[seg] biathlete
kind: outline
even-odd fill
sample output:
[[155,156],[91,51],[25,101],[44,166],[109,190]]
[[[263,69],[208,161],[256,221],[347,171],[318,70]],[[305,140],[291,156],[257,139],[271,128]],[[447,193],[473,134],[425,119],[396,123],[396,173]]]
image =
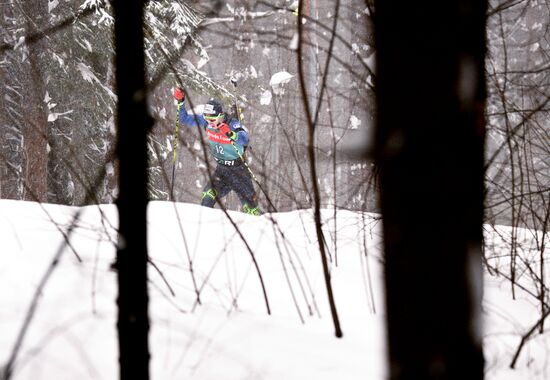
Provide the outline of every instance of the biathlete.
[[257,197],[249,171],[244,161],[244,154],[249,142],[249,135],[247,130],[237,119],[229,117],[224,111],[221,103],[212,99],[207,102],[201,115],[188,114],[185,105],[185,92],[180,88],[176,88],[173,93],[178,105],[178,117],[181,124],[189,128],[198,127],[203,129],[210,147],[210,151],[217,164],[216,168],[202,192],[200,205],[212,208],[218,200],[224,197],[232,190],[237,194],[241,203],[243,212],[253,215],[262,215],[257,202]]

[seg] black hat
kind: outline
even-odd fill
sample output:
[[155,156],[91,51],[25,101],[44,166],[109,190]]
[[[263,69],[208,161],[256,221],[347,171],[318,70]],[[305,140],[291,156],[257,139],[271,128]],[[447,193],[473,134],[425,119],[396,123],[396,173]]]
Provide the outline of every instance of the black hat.
[[211,99],[205,104],[203,112],[203,115],[208,116],[217,116],[223,114],[223,108],[221,103],[213,99]]

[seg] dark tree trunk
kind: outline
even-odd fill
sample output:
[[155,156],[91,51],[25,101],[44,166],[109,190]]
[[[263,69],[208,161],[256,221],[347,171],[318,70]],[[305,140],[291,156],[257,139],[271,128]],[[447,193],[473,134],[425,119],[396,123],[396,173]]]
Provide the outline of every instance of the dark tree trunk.
[[[21,183],[20,172],[22,156],[21,152],[22,144],[22,137],[20,129],[13,121],[11,114],[14,110],[6,95],[0,97],[0,199],[21,199]],[[10,84],[10,79],[12,78],[4,67],[0,67],[0,91],[5,95]]]
[[148,310],[146,226],[147,190],[147,161],[146,140],[151,121],[146,109],[146,97],[142,23],[144,0],[129,2],[117,0],[113,2],[115,17],[116,80],[118,100],[117,120],[118,132],[117,151],[120,167],[118,207],[119,215],[119,244],[117,254],[118,283],[119,287],[118,304],[119,310],[118,319],[120,379],[124,380],[149,379],[149,360],[148,337],[149,325]]
[[[81,158],[87,156],[87,145],[76,141],[74,137],[79,130],[83,130],[81,108],[78,104],[77,80],[70,80],[66,78],[77,78],[71,66],[75,65],[78,57],[72,54],[72,47],[80,42],[75,36],[75,27],[63,28],[49,36],[48,41],[54,47],[54,51],[66,60],[66,65],[51,63],[48,72],[49,76],[48,87],[52,102],[58,104],[54,110],[62,112],[71,110],[70,118],[60,117],[49,123],[49,140],[50,147],[48,157],[48,187],[49,191],[48,202],[57,204],[72,205],[83,205],[74,202],[74,188],[79,185],[78,178],[84,175],[79,169]],[[66,14],[75,14],[77,6],[68,2],[56,7],[56,11],[65,10]],[[78,127],[74,124],[78,120]]]
[[486,0],[460,0],[395,3],[381,0],[375,4],[375,32],[377,55],[377,160],[380,165],[381,202],[384,231],[389,351],[391,379],[483,379],[484,361],[481,346],[480,315],[482,283],[481,252],[483,208],[483,175],[485,78],[484,73]]
[[[23,200],[42,202],[47,202],[47,161],[48,112],[45,100],[46,89],[45,85],[46,81],[44,57],[46,53],[47,43],[46,38],[41,38],[28,45],[28,72],[24,80],[26,86],[22,89],[28,96],[25,100],[29,106],[24,117],[22,132],[23,138],[23,172],[25,187]],[[29,2],[22,2],[22,8],[26,16],[26,30],[28,35],[32,35],[44,29],[47,24],[47,2],[40,1],[35,3]]]

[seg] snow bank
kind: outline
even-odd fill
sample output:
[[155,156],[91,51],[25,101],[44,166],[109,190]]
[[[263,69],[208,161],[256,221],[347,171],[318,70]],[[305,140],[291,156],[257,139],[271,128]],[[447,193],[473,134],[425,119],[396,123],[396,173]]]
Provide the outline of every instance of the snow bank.
[[[149,252],[157,269],[149,266],[151,331],[150,338],[152,379],[327,379],[387,379],[386,365],[380,222],[378,216],[339,210],[335,220],[332,211],[324,211],[323,217],[335,296],[344,337],[336,340],[329,312],[311,210],[305,210],[255,217],[229,211],[230,220],[219,210],[207,209],[196,205],[152,202],[149,209]],[[109,269],[114,258],[117,218],[115,206],[107,205],[78,208],[2,200],[0,204],[0,230],[3,252],[0,268],[0,363],[6,364],[36,288],[57,252],[62,255],[39,298],[39,304],[18,357],[14,379],[113,379],[118,377],[116,318],[116,273]],[[487,360],[487,379],[548,379],[547,361],[549,342],[546,335],[535,335],[520,356],[516,371],[508,368],[520,338],[533,324],[539,314],[536,301],[526,292],[516,288],[517,300],[511,300],[509,283],[505,278],[487,275],[485,286],[485,326],[484,341]],[[260,279],[252,258],[253,254],[262,276],[272,315],[268,315]],[[76,215],[78,220],[66,246],[64,237]],[[488,229],[489,242],[499,248],[495,232]],[[197,301],[197,288],[200,293],[200,306]]]

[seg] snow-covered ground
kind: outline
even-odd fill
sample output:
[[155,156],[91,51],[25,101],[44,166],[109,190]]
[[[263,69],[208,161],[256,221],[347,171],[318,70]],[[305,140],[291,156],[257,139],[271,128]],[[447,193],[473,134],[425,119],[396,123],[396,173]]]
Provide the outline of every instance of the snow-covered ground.
[[[149,252],[155,267],[149,265],[151,330],[150,335],[151,379],[265,379],[347,379],[387,379],[380,227],[379,216],[351,212],[326,210],[323,214],[330,257],[333,286],[344,337],[336,339],[330,315],[311,210],[304,210],[254,217],[229,211],[230,220],[219,210],[206,209],[196,205],[152,202],[149,209]],[[79,208],[2,200],[0,204],[0,240],[2,244],[0,267],[0,365],[5,365],[12,352],[37,287],[44,278],[57,254],[61,255],[38,299],[38,304],[15,365],[14,379],[118,379],[116,319],[116,273],[109,269],[115,255],[116,208],[112,204]],[[485,324],[484,339],[487,364],[487,379],[507,380],[548,379],[550,374],[547,361],[550,340],[547,335],[536,335],[523,350],[515,370],[508,368],[521,336],[533,326],[540,314],[535,299],[516,287],[516,300],[512,300],[510,283],[502,277],[487,276],[485,283]],[[491,250],[507,252],[506,246],[498,242],[494,229],[487,227],[487,235]],[[267,311],[259,274],[253,262],[252,251],[264,284],[271,315]],[[66,232],[77,214],[76,229]],[[499,234],[506,234],[508,229],[498,227]],[[197,301],[197,288],[200,294],[200,305]]]

